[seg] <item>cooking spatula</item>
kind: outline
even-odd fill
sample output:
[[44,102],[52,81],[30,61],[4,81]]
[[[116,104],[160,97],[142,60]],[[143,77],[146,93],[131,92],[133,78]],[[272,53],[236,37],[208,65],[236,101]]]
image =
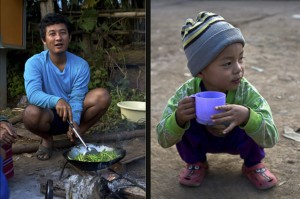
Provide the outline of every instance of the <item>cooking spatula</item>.
[[93,147],[88,147],[81,137],[80,135],[74,127],[74,126],[68,119],[67,121],[69,125],[72,129],[73,131],[85,147],[86,147],[87,151],[85,154],[85,155],[94,154],[98,154],[99,152]]

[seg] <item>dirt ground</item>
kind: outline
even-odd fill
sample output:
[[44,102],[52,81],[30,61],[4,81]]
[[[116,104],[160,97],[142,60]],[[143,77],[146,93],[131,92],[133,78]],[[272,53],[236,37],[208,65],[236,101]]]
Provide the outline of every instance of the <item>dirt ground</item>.
[[[282,136],[284,132],[284,125],[296,130],[300,128],[299,120],[300,116],[299,102],[300,96],[300,69],[299,65],[300,61],[299,51],[300,47],[300,21],[297,17],[300,13],[300,2],[296,1],[191,1],[170,0],[164,1],[152,0],[151,5],[151,198],[167,199],[174,198],[235,198],[279,198],[290,199],[299,198],[300,184],[300,143]],[[177,179],[180,169],[184,166],[174,146],[164,150],[157,142],[155,127],[159,121],[167,101],[181,84],[191,77],[186,66],[186,59],[181,46],[180,30],[187,17],[195,18],[197,13],[204,10],[218,13],[231,23],[240,28],[246,40],[245,55],[246,72],[245,76],[260,92],[267,100],[271,107],[274,119],[280,134],[279,143],[274,147],[266,150],[266,157],[264,161],[277,177],[279,182],[277,186],[269,190],[264,191],[256,190],[241,173],[242,160],[237,156],[222,154],[208,154],[208,161],[211,169],[200,187],[192,188],[180,186]],[[257,68],[262,69],[261,73]]]

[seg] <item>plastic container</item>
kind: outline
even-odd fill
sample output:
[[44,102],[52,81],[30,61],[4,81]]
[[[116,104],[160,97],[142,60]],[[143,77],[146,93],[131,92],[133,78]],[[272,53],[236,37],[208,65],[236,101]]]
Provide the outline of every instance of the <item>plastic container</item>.
[[125,117],[128,121],[133,122],[145,122],[146,120],[146,103],[141,101],[125,101],[117,103],[117,106],[120,107],[121,113],[122,118],[125,119]]
[[226,103],[226,96],[224,93],[215,91],[203,91],[205,92],[200,92],[193,95],[190,97],[195,97],[196,115],[196,119],[198,123],[205,125],[214,125],[214,124],[211,120],[211,116],[215,114],[223,112],[224,111],[216,110],[215,108],[216,106],[225,105]]

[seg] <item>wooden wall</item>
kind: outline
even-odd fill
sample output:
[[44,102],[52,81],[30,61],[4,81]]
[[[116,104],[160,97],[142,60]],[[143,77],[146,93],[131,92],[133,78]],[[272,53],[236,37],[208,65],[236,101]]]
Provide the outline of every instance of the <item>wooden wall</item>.
[[24,7],[25,5],[24,0],[0,0],[0,34],[1,40],[0,47],[13,48],[25,48],[25,28],[24,30],[25,22],[25,13]]

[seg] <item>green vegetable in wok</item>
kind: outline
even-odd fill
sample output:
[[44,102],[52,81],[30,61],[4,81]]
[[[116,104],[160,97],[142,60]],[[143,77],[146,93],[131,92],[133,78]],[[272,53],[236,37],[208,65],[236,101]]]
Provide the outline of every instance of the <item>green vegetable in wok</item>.
[[113,151],[108,151],[104,150],[96,154],[80,154],[73,159],[75,160],[85,162],[107,162],[115,159],[119,156],[116,151],[112,150]]

